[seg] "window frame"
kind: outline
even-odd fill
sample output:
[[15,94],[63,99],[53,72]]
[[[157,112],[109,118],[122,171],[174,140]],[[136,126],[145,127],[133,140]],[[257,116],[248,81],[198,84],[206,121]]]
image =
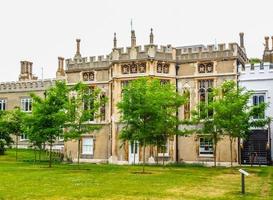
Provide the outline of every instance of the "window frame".
[[7,108],[7,99],[3,98],[1,98],[0,101],[0,109],[1,111],[5,111]]
[[[82,150],[81,154],[84,155],[94,155],[94,138],[92,137],[83,137],[82,140],[82,148],[81,148]],[[92,142],[89,144],[85,144],[85,140],[86,141],[89,140]],[[88,151],[89,149],[91,151]],[[87,148],[88,150],[86,150]]]
[[[213,157],[214,155],[213,139],[206,136],[200,136],[199,139],[199,146],[198,153],[200,157]],[[208,144],[207,143],[209,150],[206,150],[208,151],[202,149],[203,147],[204,149],[207,142]],[[201,143],[202,138],[204,140],[211,140],[211,142],[209,141],[205,142],[207,141],[203,142],[204,144]],[[205,153],[202,153],[203,152]]]
[[[21,110],[24,112],[32,112],[32,98],[30,97],[22,97],[21,100]],[[27,106],[26,104],[27,102]]]

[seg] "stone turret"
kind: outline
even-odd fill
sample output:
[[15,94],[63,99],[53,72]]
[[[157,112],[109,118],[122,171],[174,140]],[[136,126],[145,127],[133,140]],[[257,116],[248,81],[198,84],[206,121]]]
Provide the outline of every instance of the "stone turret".
[[136,47],[136,40],[135,31],[133,30],[131,30],[131,47]]
[[64,58],[62,57],[58,57],[58,68],[56,73],[56,77],[57,79],[61,79],[65,77],[64,64]]
[[265,38],[265,47],[263,55],[263,62],[268,62],[273,63],[273,36],[271,36],[272,44],[271,50],[269,47],[269,38],[267,35]]
[[21,61],[21,71],[19,77],[19,81],[26,81],[33,80],[37,80],[38,78],[33,75],[32,72],[32,67],[33,63],[28,61]]
[[154,44],[154,40],[153,29],[151,27],[150,38],[150,44],[153,45]]
[[239,33],[240,39],[240,46],[245,52],[244,39],[244,33],[242,32]]
[[114,33],[113,46],[114,50],[115,49],[117,48],[117,44],[116,33]]
[[76,39],[76,53],[74,57],[75,58],[81,58],[80,48],[80,44],[81,40],[80,39]]

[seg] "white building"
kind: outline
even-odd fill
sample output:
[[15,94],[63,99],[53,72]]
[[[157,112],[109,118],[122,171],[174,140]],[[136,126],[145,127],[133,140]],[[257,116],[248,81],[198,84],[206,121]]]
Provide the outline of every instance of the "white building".
[[[262,62],[255,64],[248,64],[244,66],[239,67],[239,85],[254,92],[251,98],[249,102],[255,105],[264,102],[269,104],[269,106],[265,112],[265,116],[273,117],[273,63],[267,62]],[[244,142],[241,155],[242,162],[247,164],[251,163],[258,164],[267,164],[263,162],[269,162],[272,158],[273,152],[271,148],[273,144],[271,139],[273,135],[273,123],[271,122],[270,126],[263,129],[257,130],[258,129],[253,130],[249,138]],[[268,45],[265,51],[264,56],[267,51],[271,51],[273,55],[273,51],[268,49]],[[267,61],[267,58],[262,60]]]

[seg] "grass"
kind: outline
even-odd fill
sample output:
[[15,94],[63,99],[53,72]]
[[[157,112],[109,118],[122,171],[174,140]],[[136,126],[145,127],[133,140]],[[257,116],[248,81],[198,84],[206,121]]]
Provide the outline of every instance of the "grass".
[[[33,152],[25,150],[20,150],[18,155],[19,161],[15,163],[15,155],[14,150],[9,150],[6,155],[0,157],[0,200],[13,199],[48,199],[52,200],[93,199],[126,199],[133,200],[144,199],[148,200],[161,199],[173,200],[182,199],[196,199],[200,200],[215,199],[219,200],[234,199],[272,199],[273,193],[273,167],[243,167],[252,174],[246,178],[246,195],[240,195],[240,176],[238,172],[238,168],[210,168],[199,166],[182,165],[180,166],[168,166],[164,168],[159,166],[147,166],[146,170],[150,173],[146,174],[135,173],[141,171],[141,166],[127,166],[82,164],[79,169],[76,165],[55,163],[51,169],[47,167],[47,163],[34,163],[29,161],[34,157]],[[47,157],[43,154],[43,158]]]

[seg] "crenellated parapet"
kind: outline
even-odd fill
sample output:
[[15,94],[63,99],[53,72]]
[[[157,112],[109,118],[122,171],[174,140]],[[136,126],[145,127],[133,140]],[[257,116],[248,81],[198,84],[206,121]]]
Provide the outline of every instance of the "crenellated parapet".
[[105,68],[109,67],[110,63],[110,56],[108,55],[106,56],[100,56],[94,57],[96,56],[90,57],[83,57],[70,59],[66,59],[66,70],[67,72],[71,71],[88,69],[93,68],[91,69],[96,69]]
[[56,79],[46,79],[44,80],[34,80],[26,81],[8,82],[4,82],[0,83],[0,93],[15,92],[21,92],[19,91],[25,92],[40,91],[45,90],[49,88],[54,85],[55,85]]
[[224,44],[213,45],[209,45],[205,46],[201,45],[197,47],[188,47],[184,48],[182,47],[177,49],[176,55],[178,64],[179,63],[183,63],[200,61],[205,60],[216,60],[233,59],[237,59],[243,64],[247,63],[248,60],[244,50],[236,43],[229,43],[228,45]]
[[174,48],[170,45],[165,46],[161,46],[151,44],[147,45],[141,46],[136,46],[124,48],[114,48],[111,54],[111,60],[114,61],[121,61],[138,60],[147,59],[164,60],[175,61],[175,48]]

